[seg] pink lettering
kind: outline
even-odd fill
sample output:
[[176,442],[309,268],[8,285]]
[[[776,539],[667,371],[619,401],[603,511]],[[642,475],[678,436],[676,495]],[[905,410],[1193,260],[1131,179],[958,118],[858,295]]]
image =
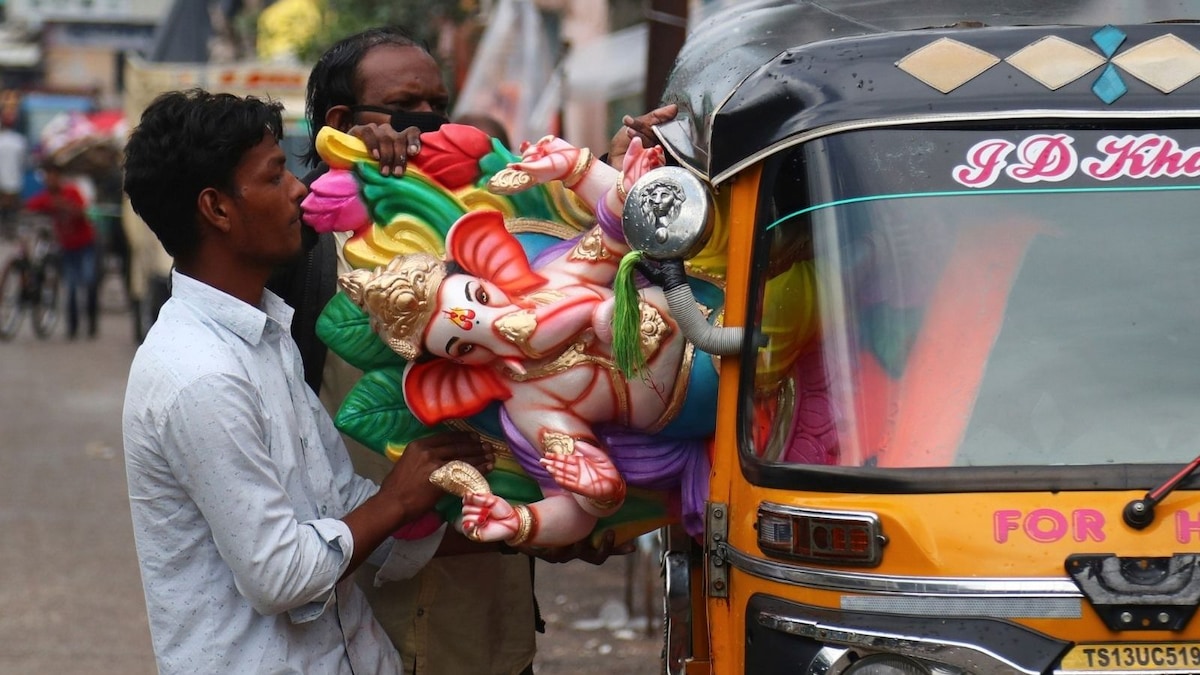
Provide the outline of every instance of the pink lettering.
[[1081,164],[1081,169],[1086,175],[1099,180],[1112,180],[1124,177],[1136,179],[1159,177],[1200,177],[1200,148],[1181,149],[1174,139],[1157,134],[1144,134],[1139,136],[1107,136],[1098,141],[1097,148],[1104,156],[1085,159]]
[[987,187],[993,184],[999,176],[1001,171],[1007,164],[1006,157],[1016,146],[1011,142],[1000,139],[991,139],[977,143],[968,151],[965,164],[957,165],[953,170],[952,175],[955,180],[966,187],[978,188]]
[[1030,539],[1042,543],[1051,543],[1059,540],[1066,534],[1068,523],[1064,515],[1055,510],[1043,508],[1035,510],[1029,513],[1024,522],[1024,531]]
[[1007,168],[1006,172],[1011,178],[1024,183],[1030,183],[1042,181],[1051,182],[1060,182],[1074,174],[1077,166],[1077,155],[1073,146],[1073,139],[1065,134],[1057,134],[1049,135],[1042,134],[1029,137],[1022,141],[1017,152],[1020,162]]
[[1146,152],[1149,160],[1148,174],[1152,176],[1178,175],[1184,171],[1184,167],[1187,162],[1186,156],[1180,149],[1175,141],[1169,138],[1162,138],[1157,152]]
[[1089,540],[1100,542],[1105,540],[1103,529],[1105,519],[1102,513],[1093,509],[1080,509],[1073,512],[1074,527],[1073,535],[1074,541],[1081,542]]
[[[1058,542],[1069,534],[1077,542],[1093,541],[1102,542],[1106,539],[1104,529],[1106,520],[1102,512],[1094,509],[1077,509],[1070,512],[1070,519],[1064,512],[1050,508],[1039,508],[1028,512],[1012,509],[1001,509],[993,512],[993,536],[996,543],[1006,543],[1011,537],[1010,533],[1020,530],[1031,541],[1044,544]],[[1195,528],[1200,532],[1200,519],[1195,524]]]
[[1176,512],[1175,516],[1176,526],[1176,536],[1179,543],[1187,544],[1193,541],[1195,535],[1200,532],[1200,513],[1195,519],[1188,512],[1180,510]]
[[1111,180],[1125,176],[1144,175],[1144,164],[1138,156],[1138,140],[1143,137],[1127,136],[1121,137],[1107,136],[1099,141],[1098,150],[1106,156],[1099,158],[1089,158],[1083,161],[1082,168],[1085,174],[1100,180]]
[[1073,176],[1078,171],[1095,180],[1109,181],[1121,178],[1137,179],[1160,178],[1200,178],[1200,147],[1181,147],[1174,138],[1155,133],[1104,136],[1096,144],[1098,155],[1080,158],[1074,147],[1075,140],[1071,135],[1061,134],[1032,134],[1018,143],[995,138],[978,142],[967,151],[966,163],[956,165],[952,171],[953,180],[969,188],[983,188],[993,185],[1002,173],[1020,183],[1060,182]]
[[1008,533],[1019,528],[1019,520],[1022,514],[1017,510],[999,510],[994,513],[994,538],[997,543],[1005,543],[1008,539]]

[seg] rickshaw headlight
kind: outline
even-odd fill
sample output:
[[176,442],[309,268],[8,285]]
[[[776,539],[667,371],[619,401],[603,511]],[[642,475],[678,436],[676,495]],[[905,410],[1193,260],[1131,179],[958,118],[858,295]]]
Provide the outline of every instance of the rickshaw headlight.
[[897,655],[877,654],[860,659],[844,671],[842,675],[933,675],[933,671],[921,663],[913,659]]
[[694,175],[682,167],[662,166],[647,172],[629,190],[622,213],[623,229],[627,242],[632,249],[656,260],[685,260],[697,256],[707,243],[712,233],[714,216],[713,201],[705,185]]
[[874,566],[880,563],[886,538],[882,533],[878,517],[875,513],[809,509],[767,502],[760,504],[756,526],[759,547],[766,555],[816,562]]

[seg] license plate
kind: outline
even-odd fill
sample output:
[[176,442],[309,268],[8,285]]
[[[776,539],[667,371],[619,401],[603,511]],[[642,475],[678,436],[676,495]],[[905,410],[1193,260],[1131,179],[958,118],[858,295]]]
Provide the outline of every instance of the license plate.
[[1183,643],[1131,643],[1109,644],[1081,644],[1073,647],[1063,659],[1058,673],[1127,672],[1184,673],[1200,673],[1200,642]]

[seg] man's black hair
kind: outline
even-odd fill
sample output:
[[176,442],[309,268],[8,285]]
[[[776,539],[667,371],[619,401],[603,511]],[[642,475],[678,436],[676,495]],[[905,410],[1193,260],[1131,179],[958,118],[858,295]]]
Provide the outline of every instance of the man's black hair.
[[260,143],[268,129],[278,141],[283,138],[282,102],[193,89],[160,94],[145,110],[124,149],[124,188],[134,210],[157,236],[167,253],[178,260],[188,260],[197,252],[201,231],[197,220],[198,198],[203,189],[212,187],[228,193],[232,190],[234,173],[244,155]]
[[316,166],[320,160],[315,147],[316,135],[325,125],[326,112],[338,105],[352,106],[358,104],[356,88],[358,66],[365,55],[372,49],[381,45],[390,45],[419,48],[429,54],[429,47],[400,26],[383,26],[369,29],[342,39],[330,47],[320,58],[311,71],[306,90],[306,116],[309,123],[311,143],[303,160],[310,166]]

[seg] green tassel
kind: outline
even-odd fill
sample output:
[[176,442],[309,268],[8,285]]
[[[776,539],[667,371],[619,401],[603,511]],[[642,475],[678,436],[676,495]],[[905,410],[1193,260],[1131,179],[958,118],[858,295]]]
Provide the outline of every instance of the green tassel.
[[640,251],[630,251],[620,262],[614,282],[614,295],[615,301],[612,331],[613,335],[612,347],[615,363],[628,380],[641,372],[646,368],[646,360],[640,344],[640,317],[639,298],[634,277],[635,264],[643,257]]

